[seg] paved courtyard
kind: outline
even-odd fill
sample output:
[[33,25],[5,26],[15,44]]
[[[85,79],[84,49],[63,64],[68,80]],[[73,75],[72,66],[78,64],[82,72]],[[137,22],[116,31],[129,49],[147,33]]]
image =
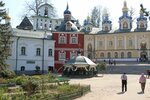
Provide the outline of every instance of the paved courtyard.
[[91,85],[91,92],[81,97],[76,99],[77,100],[150,100],[150,79],[147,79],[146,87],[145,92],[145,94],[140,94],[141,90],[139,82],[138,83],[140,75],[134,74],[128,74],[128,88],[127,92],[123,93],[121,91],[121,79],[120,81],[121,74],[105,74],[103,78],[99,73],[97,77],[90,78],[76,79],[71,79],[70,82],[72,84],[84,84]]

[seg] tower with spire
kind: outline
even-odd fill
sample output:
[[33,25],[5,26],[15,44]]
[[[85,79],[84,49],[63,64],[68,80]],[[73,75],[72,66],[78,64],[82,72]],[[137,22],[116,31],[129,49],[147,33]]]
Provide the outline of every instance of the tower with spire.
[[71,21],[71,11],[69,11],[69,7],[67,2],[67,6],[65,11],[64,12],[64,21],[66,22],[67,21]]
[[119,32],[130,32],[132,27],[132,17],[128,15],[128,9],[126,1],[124,1],[124,5],[122,9],[122,11],[123,15],[119,18]]
[[69,11],[69,6],[67,2],[67,6],[63,14],[64,16],[64,20],[61,24],[56,30],[59,31],[63,32],[61,31],[66,32],[75,32],[79,31],[79,25],[78,26],[77,28],[77,24],[80,24],[78,23],[80,22],[77,23],[77,21],[72,15],[70,9]]
[[85,32],[83,33],[88,34],[92,31],[93,25],[91,21],[91,19],[89,15],[89,13],[87,17],[85,20],[84,19],[82,30],[81,28],[81,32]]
[[108,33],[112,28],[112,21],[109,20],[109,18],[107,10],[105,8],[102,21],[102,32],[104,32]]
[[140,15],[138,19],[137,17],[137,29],[136,27],[135,31],[146,31],[147,27],[147,22],[148,24],[147,19],[144,15],[144,14],[142,10],[140,10]]

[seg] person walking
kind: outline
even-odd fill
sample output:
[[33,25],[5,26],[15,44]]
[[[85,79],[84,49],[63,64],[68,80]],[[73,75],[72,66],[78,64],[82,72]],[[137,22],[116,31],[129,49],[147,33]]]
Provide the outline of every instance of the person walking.
[[123,73],[122,77],[121,75],[122,87],[122,92],[124,92],[124,89],[126,93],[127,89],[127,77],[126,73]]
[[139,84],[140,82],[141,86],[142,93],[144,93],[146,82],[146,76],[145,78],[144,73],[142,73],[139,79]]

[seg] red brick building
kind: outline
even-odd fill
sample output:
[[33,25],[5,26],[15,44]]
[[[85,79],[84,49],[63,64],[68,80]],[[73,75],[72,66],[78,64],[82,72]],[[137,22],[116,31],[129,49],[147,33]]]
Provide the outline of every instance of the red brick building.
[[59,72],[63,71],[62,70],[62,67],[65,62],[66,61],[70,59],[75,56],[77,56],[77,52],[80,48],[82,54],[83,54],[84,42],[84,33],[79,31],[80,26],[77,20],[75,20],[71,14],[71,12],[69,10],[68,4],[67,7],[65,11],[64,12],[64,20],[61,24],[56,30],[57,31],[52,32],[53,36],[53,38],[55,41],[55,69]]

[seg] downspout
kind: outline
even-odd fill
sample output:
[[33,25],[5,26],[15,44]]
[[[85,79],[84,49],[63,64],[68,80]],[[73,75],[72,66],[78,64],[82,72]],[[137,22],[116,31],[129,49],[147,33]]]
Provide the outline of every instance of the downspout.
[[21,37],[18,37],[16,43],[16,74],[17,74],[18,62],[18,42],[20,38]]
[[43,49],[42,56],[43,54],[42,59],[42,74],[44,74],[44,37],[43,39]]

